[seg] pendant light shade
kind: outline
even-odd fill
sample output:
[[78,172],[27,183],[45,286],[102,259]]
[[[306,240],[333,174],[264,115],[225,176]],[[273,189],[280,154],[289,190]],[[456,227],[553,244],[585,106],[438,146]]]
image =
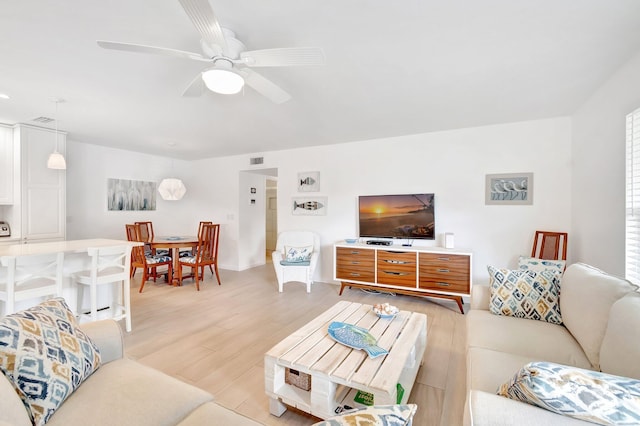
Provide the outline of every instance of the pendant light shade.
[[57,98],[53,98],[52,101],[56,103],[55,132],[55,143],[54,152],[49,155],[47,163],[47,167],[50,169],[65,170],[66,168],[66,161],[64,157],[58,150],[58,105],[60,102],[64,102],[64,100]]
[[158,188],[158,191],[164,200],[178,200],[182,199],[186,192],[186,187],[180,179],[174,178],[164,178],[161,182]]
[[56,150],[48,156],[47,167],[50,169],[66,170],[66,162],[64,156]]

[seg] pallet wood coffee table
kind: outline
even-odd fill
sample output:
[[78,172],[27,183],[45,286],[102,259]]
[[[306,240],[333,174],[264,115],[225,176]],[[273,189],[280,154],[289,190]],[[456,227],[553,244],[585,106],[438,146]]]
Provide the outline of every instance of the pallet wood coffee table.
[[[333,416],[344,404],[352,407],[360,406],[353,400],[359,390],[373,395],[373,404],[380,405],[406,403],[412,389],[426,346],[426,315],[402,310],[394,319],[379,319],[372,310],[371,305],[341,301],[277,344],[264,355],[265,392],[270,398],[270,413],[280,417],[289,405],[323,419]],[[346,322],[367,329],[378,341],[378,345],[388,350],[390,354],[372,359],[363,351],[349,348],[333,340],[327,333],[328,325],[334,321]],[[310,390],[305,390],[303,386],[285,383],[286,369],[307,384],[310,380]],[[399,388],[403,390],[400,399],[398,395]]]

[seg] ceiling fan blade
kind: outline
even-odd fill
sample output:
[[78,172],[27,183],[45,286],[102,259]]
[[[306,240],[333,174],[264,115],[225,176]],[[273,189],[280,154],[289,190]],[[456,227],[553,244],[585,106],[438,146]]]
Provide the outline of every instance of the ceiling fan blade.
[[196,29],[207,44],[220,47],[220,53],[226,53],[228,49],[225,37],[221,27],[208,0],[179,0],[183,8]]
[[291,95],[261,75],[252,70],[246,68],[238,71],[245,78],[245,83],[261,94],[277,104],[283,103],[291,99]]
[[97,43],[101,48],[141,53],[154,54],[167,56],[171,56],[190,59],[209,62],[211,60],[198,53],[190,52],[167,48],[127,43],[115,42],[98,40]]
[[204,91],[204,86],[205,88],[204,82],[202,78],[202,73],[198,73],[195,77],[190,83],[187,87],[182,94],[183,97],[196,97],[201,96]]
[[248,66],[260,67],[279,66],[323,65],[326,62],[322,48],[306,47],[299,48],[276,48],[241,52],[240,57],[243,63]]

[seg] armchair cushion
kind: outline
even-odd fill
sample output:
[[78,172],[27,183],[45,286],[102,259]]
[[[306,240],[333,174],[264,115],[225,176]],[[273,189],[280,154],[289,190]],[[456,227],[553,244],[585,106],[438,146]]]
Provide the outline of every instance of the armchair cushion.
[[279,265],[288,266],[310,266],[310,261],[286,261],[284,260],[279,262],[281,264]]
[[313,246],[295,247],[285,246],[285,261],[291,263],[309,262],[313,251]]
[[11,383],[25,406],[34,425],[44,425],[63,402],[72,394],[74,390],[100,366],[101,358],[97,348],[88,336],[78,327],[74,315],[62,298],[53,298],[32,308],[12,314],[0,319],[0,369]]
[[498,391],[499,395],[531,404],[559,414],[603,425],[640,424],[640,381],[634,379],[548,362],[532,362],[521,368],[510,381],[502,385]]
[[490,303],[490,310],[493,314],[544,321],[556,324],[562,324],[562,318],[560,314],[560,304],[559,300],[560,290],[560,272],[549,270],[539,272],[520,270],[515,271],[488,266],[491,290]]

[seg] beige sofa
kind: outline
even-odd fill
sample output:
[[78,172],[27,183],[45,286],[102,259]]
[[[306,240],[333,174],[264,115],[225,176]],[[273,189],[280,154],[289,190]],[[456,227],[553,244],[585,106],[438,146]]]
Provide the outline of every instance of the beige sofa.
[[548,424],[559,425],[592,425],[583,421],[553,413],[544,409],[496,395],[499,386],[509,380],[524,365],[533,361],[545,361],[605,372],[615,375],[640,379],[640,296],[635,287],[623,279],[617,278],[584,264],[573,264],[566,269],[560,285],[560,308],[563,324],[557,325],[541,321],[494,315],[489,310],[490,286],[475,286],[472,291],[471,310],[466,316],[467,332],[467,403],[465,415],[465,424],[478,426],[516,425],[520,426]]
[[[47,424],[51,426],[64,425],[124,425],[149,426],[172,425],[192,426],[208,424],[252,426],[259,424],[215,403],[211,394],[129,359],[124,356],[123,342],[120,328],[116,322],[110,319],[82,325],[82,330],[86,332],[100,350],[102,364],[56,411]],[[0,425],[29,426],[31,422],[23,404],[8,380],[0,372]]]

